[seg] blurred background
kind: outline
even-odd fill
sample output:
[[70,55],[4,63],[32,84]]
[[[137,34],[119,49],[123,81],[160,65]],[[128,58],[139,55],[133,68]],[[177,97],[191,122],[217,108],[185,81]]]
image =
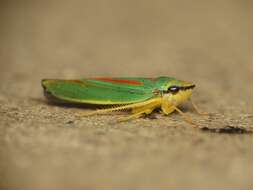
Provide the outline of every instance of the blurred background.
[[[232,0],[212,1],[188,0],[172,1],[160,0],[156,1],[138,0],[114,0],[104,1],[100,0],[70,1],[39,1],[15,1],[1,1],[1,78],[10,82],[1,85],[13,85],[20,89],[19,96],[26,96],[28,91],[32,95],[38,96],[40,89],[38,84],[42,78],[75,78],[95,76],[174,76],[185,80],[189,80],[201,85],[203,89],[207,87],[224,88],[247,93],[249,89],[240,85],[249,83],[253,69],[252,58],[252,14],[253,2],[245,0],[240,1]],[[32,84],[33,88],[25,87],[24,82]],[[12,79],[16,79],[15,84],[9,84]]]
[[[209,125],[211,121],[217,126],[231,125],[249,127],[253,125],[252,115],[253,47],[253,1],[246,0],[125,0],[21,0],[0,0],[0,144],[0,175],[10,189],[99,189],[146,189],[164,188],[201,189],[208,187],[238,189],[252,189],[252,149],[253,141],[251,136],[222,136],[199,133],[186,126],[175,113],[171,118],[161,117],[157,120],[141,119],[132,123],[117,127],[108,125],[109,116],[90,118],[77,121],[73,118],[74,109],[47,105],[44,101],[40,81],[44,78],[56,78],[75,79],[89,77],[141,76],[146,77],[171,76],[197,84],[193,99],[199,103],[203,110],[222,114],[207,120],[191,114],[196,121]],[[182,127],[172,128],[176,124]]]

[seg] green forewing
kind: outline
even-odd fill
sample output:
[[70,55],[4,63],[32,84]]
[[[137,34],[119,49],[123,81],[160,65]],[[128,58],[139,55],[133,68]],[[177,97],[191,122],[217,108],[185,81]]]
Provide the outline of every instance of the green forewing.
[[161,90],[167,86],[168,82],[174,80],[173,78],[165,77],[160,77],[155,79],[147,78],[95,78],[91,79],[71,80],[46,79],[41,82],[44,88],[46,93],[52,96],[57,99],[72,102],[82,103],[99,104],[109,105],[110,104],[125,104],[132,103],[141,102],[154,97],[158,95],[157,91],[154,94],[154,90]]

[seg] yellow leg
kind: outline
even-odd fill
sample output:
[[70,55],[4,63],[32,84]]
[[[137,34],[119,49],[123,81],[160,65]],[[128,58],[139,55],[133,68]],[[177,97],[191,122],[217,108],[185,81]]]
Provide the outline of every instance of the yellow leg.
[[108,112],[118,111],[129,110],[127,109],[137,110],[134,112],[133,110],[133,113],[138,113],[142,111],[144,109],[149,108],[153,108],[153,109],[158,106],[159,106],[160,102],[161,102],[161,98],[153,98],[155,99],[148,100],[143,102],[135,103],[127,105],[120,106],[106,109],[101,109],[97,110],[87,113],[79,113],[78,116],[81,117],[83,116],[84,117],[99,114],[110,113]]
[[119,106],[110,108],[100,109],[86,113],[82,113],[84,112],[78,114],[78,116],[83,117],[95,115],[99,114],[103,114],[115,111],[119,111],[126,110],[131,108],[131,104],[129,105]]
[[147,101],[146,104],[144,104],[138,107],[133,107],[131,111],[132,111],[133,114],[143,112],[144,110],[144,113],[149,114],[156,108],[160,107],[161,105],[161,99],[159,98],[160,99],[156,99],[152,101]]
[[118,120],[116,121],[121,122],[126,121],[139,118],[145,114],[149,114],[154,110],[152,109],[145,109],[142,111],[138,112],[131,115]]
[[192,119],[188,116],[178,108],[175,106],[166,102],[164,102],[164,103],[161,108],[162,108],[162,112],[167,115],[168,115],[174,111],[176,111],[183,117],[186,122],[194,126],[195,127],[199,127],[191,120]]
[[161,109],[162,109],[162,113],[166,114],[164,115],[169,115],[171,113],[175,110],[174,106],[168,106],[166,107],[162,106]]
[[186,122],[194,126],[194,127],[198,127],[199,129],[199,126],[195,124],[189,116],[188,116],[178,108],[175,106],[174,105],[174,109],[183,117]]
[[190,101],[195,111],[200,115],[209,115],[209,113],[201,111],[199,109],[196,104],[191,100],[193,99],[190,99]]
[[156,99],[158,100],[154,100],[147,102],[145,103],[147,104],[138,107],[134,107],[132,110],[132,112],[133,114],[129,116],[118,120],[120,122],[138,118],[144,115],[144,114],[148,114],[152,113],[152,112],[156,107],[160,106],[160,99]]

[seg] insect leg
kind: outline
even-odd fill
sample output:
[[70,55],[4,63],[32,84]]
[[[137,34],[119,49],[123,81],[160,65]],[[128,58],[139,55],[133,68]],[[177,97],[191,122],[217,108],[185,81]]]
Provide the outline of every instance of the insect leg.
[[145,114],[149,114],[154,110],[152,109],[145,109],[142,111],[138,112],[131,115],[118,120],[116,121],[121,122],[126,121],[139,118]]
[[161,103],[161,99],[155,99],[155,100],[143,102],[143,103],[147,103],[145,104],[144,104],[138,107],[133,107],[131,111],[133,114],[141,112],[147,110],[151,110],[151,112],[147,111],[147,113],[145,112],[147,114],[151,113],[155,108],[160,107]]
[[172,103],[166,100],[162,102],[161,108],[162,112],[166,115],[168,115],[174,111],[175,109]]
[[195,111],[200,115],[209,115],[209,113],[201,111],[199,109],[196,104],[191,100],[193,99],[190,99],[190,101]]
[[188,116],[178,108],[172,104],[168,102],[163,102],[163,104],[161,108],[162,108],[162,112],[167,115],[168,115],[174,111],[176,111],[183,117],[186,122],[194,126],[195,127],[199,127],[191,120],[192,119]]
[[130,104],[116,107],[105,109],[101,109],[87,113],[82,113],[77,116],[81,116],[79,117],[84,116],[89,116],[98,114],[102,114],[111,112],[116,111],[121,111],[135,108],[139,108],[144,107],[149,104],[154,105],[152,104],[157,104],[158,101],[159,103],[159,98],[155,98],[153,99],[152,99],[142,102]]
[[195,124],[189,116],[188,116],[178,108],[175,106],[173,106],[176,111],[183,117],[186,122],[192,125],[197,128],[199,128],[199,126]]
[[162,111],[165,115],[169,115],[171,113],[175,110],[174,106],[170,105],[171,106],[166,106],[166,108],[163,104],[161,108],[162,110]]
[[152,102],[147,101],[146,104],[143,105],[138,107],[134,107],[132,110],[132,112],[133,114],[129,116],[118,120],[119,122],[124,121],[125,121],[138,118],[144,115],[144,114],[148,115],[148,114],[152,113],[152,112],[156,107],[160,106],[161,102],[161,100],[159,99],[155,100],[150,101]]

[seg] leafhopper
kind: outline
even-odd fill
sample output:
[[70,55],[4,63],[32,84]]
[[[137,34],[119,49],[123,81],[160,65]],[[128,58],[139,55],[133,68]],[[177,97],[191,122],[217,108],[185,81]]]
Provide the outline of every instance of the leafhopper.
[[[182,104],[182,103],[190,99],[193,89],[196,86],[190,82],[181,81],[171,77],[166,77],[162,76],[157,78],[124,77],[120,78],[87,78],[78,80],[42,79],[42,85],[44,89],[45,95],[51,99],[58,100],[68,103],[79,103],[97,105],[107,105],[111,107],[109,108],[96,110],[89,113],[81,114],[81,115],[85,116],[110,112],[117,111],[130,110],[131,114],[120,121],[124,121],[141,117],[151,113],[156,109],[160,109],[163,114],[168,115],[176,110],[189,123],[193,124],[192,120],[177,107]],[[199,111],[193,101],[192,104],[196,111],[201,114],[206,114]]]

